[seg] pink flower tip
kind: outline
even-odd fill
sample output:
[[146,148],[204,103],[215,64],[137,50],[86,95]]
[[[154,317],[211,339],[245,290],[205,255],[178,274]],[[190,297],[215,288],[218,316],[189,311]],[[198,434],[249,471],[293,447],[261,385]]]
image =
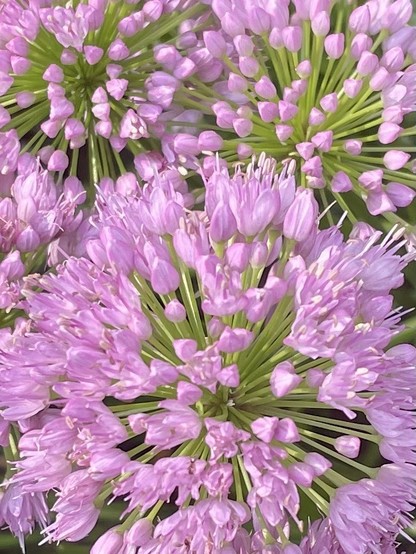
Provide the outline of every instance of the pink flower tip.
[[335,449],[341,454],[349,458],[356,458],[359,454],[361,442],[359,438],[348,435],[344,435],[346,436],[341,436],[336,439],[334,445]]
[[298,386],[302,381],[302,377],[301,377],[295,373],[295,369],[291,362],[282,362],[275,367],[271,376],[270,381],[272,393],[278,398],[280,398],[286,395]]
[[48,164],[48,170],[53,171],[59,171],[59,172],[63,171],[68,167],[69,163],[69,159],[66,153],[60,150],[56,150],[49,159]]

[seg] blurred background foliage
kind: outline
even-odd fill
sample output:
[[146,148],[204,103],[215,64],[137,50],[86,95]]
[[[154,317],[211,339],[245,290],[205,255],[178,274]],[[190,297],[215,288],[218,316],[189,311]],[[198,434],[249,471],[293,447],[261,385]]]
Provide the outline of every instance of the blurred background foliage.
[[[104,508],[99,522],[90,536],[79,543],[67,543],[59,545],[50,545],[46,544],[41,547],[37,545],[42,539],[41,535],[35,533],[26,539],[25,554],[88,554],[94,541],[109,528],[117,524],[122,508],[118,502]],[[404,286],[395,293],[396,305],[401,306],[405,309],[413,309],[416,305],[416,262],[405,271],[406,281]],[[0,554],[20,554],[21,550],[17,540],[6,530],[0,530]],[[410,342],[416,345],[416,315],[411,312],[405,318],[406,328],[400,336],[393,342]],[[397,550],[398,554],[404,553],[409,554],[416,554],[416,546],[403,538]],[[416,225],[416,202],[402,214],[411,224]],[[315,506],[306,504],[311,502],[306,496],[302,500],[302,512],[307,513],[315,513]],[[416,539],[416,525],[411,529],[407,530],[408,534]],[[4,460],[0,457],[0,477],[5,471]],[[412,23],[416,26],[416,0],[412,0],[415,10]],[[369,215],[366,209],[362,218],[368,220]],[[369,452],[368,456],[374,458],[374,452]],[[411,124],[416,125],[416,117]],[[357,215],[360,208],[357,204]],[[376,222],[372,222],[378,226]]]

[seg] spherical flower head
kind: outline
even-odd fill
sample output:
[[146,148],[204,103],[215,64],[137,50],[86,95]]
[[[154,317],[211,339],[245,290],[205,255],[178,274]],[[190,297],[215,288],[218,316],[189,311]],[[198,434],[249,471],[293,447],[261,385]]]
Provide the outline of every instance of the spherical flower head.
[[[264,152],[280,161],[293,157],[298,163],[298,184],[320,190],[316,193],[325,205],[331,195],[353,216],[357,209],[357,203],[350,191],[364,200],[371,215],[383,214],[410,205],[415,195],[413,155],[415,130],[409,115],[415,111],[416,87],[415,45],[416,29],[408,25],[412,12],[411,0],[382,2],[371,0],[356,8],[353,2],[306,2],[275,0],[269,2],[233,0],[229,2],[211,2],[206,26],[201,18],[182,26],[177,55],[197,65],[189,78],[184,78],[176,93],[176,104],[186,110],[198,110],[203,118],[198,124],[199,131],[205,127],[217,135],[215,142],[202,131],[194,149],[183,152],[183,145],[191,142],[190,132],[173,142],[173,149],[181,159],[186,154],[189,162],[201,152],[218,151],[230,162]],[[368,183],[366,172],[374,168],[380,173],[378,179]],[[164,143],[170,145],[171,137],[168,123]],[[190,32],[194,26],[205,29],[201,33]],[[216,126],[212,126],[212,117],[216,118]],[[165,64],[166,72],[172,69]]]
[[[414,254],[402,255],[402,231],[395,228],[387,236],[358,224],[346,240],[336,226],[319,231],[317,202],[309,191],[296,188],[292,163],[278,176],[274,162],[264,157],[230,175],[218,158],[208,181],[202,211],[188,211],[183,195],[165,174],[129,195],[108,186],[97,202],[96,237],[86,245],[90,259],[70,258],[52,273],[29,280],[26,296],[27,328],[4,333],[0,355],[0,405],[3,417],[18,435],[18,451],[10,460],[15,468],[7,486],[18,486],[25,494],[57,491],[53,523],[44,529],[45,541],[79,541],[94,528],[104,503],[119,498],[125,507],[119,524],[99,539],[92,552],[133,547],[140,554],[189,551],[233,552],[273,552],[320,554],[363,554],[387,546],[406,523],[415,497],[415,481],[405,462],[415,462],[415,423],[409,416],[414,397],[416,349],[407,344],[385,350],[400,328],[400,315],[393,309],[391,291],[402,284],[402,270]],[[386,463],[381,469],[367,466],[360,452],[369,447],[381,451]],[[327,518],[307,531],[305,523],[323,515]],[[310,514],[306,506],[317,506]]]
[[62,173],[67,172],[72,176],[85,176],[87,165],[90,179],[95,184],[104,176],[116,176],[123,171],[125,157],[123,151],[136,155],[147,150],[150,144],[146,141],[153,133],[152,128],[161,112],[161,105],[168,106],[176,87],[176,78],[171,78],[169,83],[161,83],[152,100],[146,101],[146,81],[155,69],[152,54],[153,47],[185,18],[196,12],[190,0],[101,1],[73,2],[65,6],[53,0],[39,4],[36,0],[21,3],[13,0],[2,5],[0,34],[0,174],[7,173],[16,160],[16,136],[28,143],[25,150],[39,156],[50,171]]

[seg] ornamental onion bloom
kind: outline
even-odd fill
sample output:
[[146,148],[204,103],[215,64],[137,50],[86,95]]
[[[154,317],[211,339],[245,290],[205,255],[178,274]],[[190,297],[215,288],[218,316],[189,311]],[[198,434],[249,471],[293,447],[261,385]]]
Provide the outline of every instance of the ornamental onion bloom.
[[15,313],[8,313],[19,302],[22,283],[21,278],[26,274],[37,271],[45,265],[47,249],[57,240],[67,240],[80,226],[84,217],[77,207],[85,201],[85,192],[79,180],[75,177],[69,177],[61,183],[56,183],[50,173],[42,168],[37,160],[26,153],[16,161],[15,171],[0,176],[0,309],[7,311],[1,313],[0,326],[5,326],[13,320]]
[[[411,0],[370,0],[357,7],[355,2],[320,0],[210,0],[209,16],[183,23],[176,49],[172,44],[154,51],[156,60],[165,65],[167,74],[176,67],[172,59],[182,64],[187,58],[197,66],[191,76],[183,80],[176,93],[176,105],[186,110],[198,110],[204,117],[198,124],[199,133],[174,135],[167,124],[164,146],[166,155],[190,162],[202,151],[219,151],[225,159],[232,161],[264,152],[278,160],[298,159],[298,183],[319,190],[318,195],[327,205],[327,192],[347,210],[353,222],[358,213],[351,191],[364,200],[370,214],[377,215],[395,211],[410,204],[415,196],[414,123],[408,116],[416,110],[416,28],[407,24],[412,14]],[[399,221],[398,217],[387,215],[389,221]]]
[[[167,79],[155,72],[152,49],[158,41],[167,39],[170,30],[199,9],[185,9],[192,3],[188,0],[161,0],[129,1],[95,0],[70,2],[64,6],[59,1],[11,0],[0,5],[0,162],[3,154],[3,142],[14,140],[8,147],[14,155],[9,162],[11,169],[15,162],[16,137],[25,139],[25,150],[39,156],[50,171],[62,172],[68,170],[72,177],[80,174],[86,164],[94,182],[107,175],[115,176],[125,168],[120,153],[124,149],[135,155],[147,149],[150,143],[141,141],[150,137],[150,128],[174,92],[174,78]],[[150,100],[146,100],[146,82],[150,74],[159,83]],[[177,75],[185,76],[189,68],[183,66]]]
[[[411,411],[414,403],[416,349],[410,345],[387,346],[400,329],[400,314],[393,308],[391,291],[403,283],[403,269],[415,253],[402,254],[402,232],[394,227],[387,237],[363,224],[357,224],[346,241],[337,226],[318,230],[318,207],[310,189],[296,189],[293,163],[277,176],[274,162],[263,157],[231,176],[219,161],[207,181],[203,211],[188,211],[183,196],[166,176],[134,192],[108,191],[97,200],[96,236],[86,245],[90,258],[69,258],[52,273],[27,279],[25,307],[29,320],[1,335],[0,400],[4,428],[10,425],[18,442],[18,454],[8,449],[8,461],[15,467],[4,488],[18,487],[36,513],[35,497],[55,494],[52,523],[46,526],[44,516],[35,516],[47,541],[79,541],[94,528],[104,503],[117,498],[125,505],[120,523],[101,536],[91,550],[92,554],[117,553],[157,554],[204,553],[364,554],[393,551],[395,537],[408,523],[416,493],[412,465],[416,460],[416,435]],[[383,455],[382,468],[367,466],[363,452]]]

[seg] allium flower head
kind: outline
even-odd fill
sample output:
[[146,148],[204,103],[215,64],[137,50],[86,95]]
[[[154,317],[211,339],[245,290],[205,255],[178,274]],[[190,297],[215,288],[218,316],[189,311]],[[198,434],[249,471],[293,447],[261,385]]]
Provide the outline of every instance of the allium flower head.
[[[196,127],[203,132],[192,136],[189,132],[174,136],[167,131],[164,141],[166,155],[176,155],[189,162],[202,151],[219,151],[230,162],[264,152],[281,161],[291,157],[298,160],[299,184],[320,190],[318,194],[326,205],[327,193],[348,208],[351,218],[356,213],[352,196],[343,194],[351,191],[363,198],[371,215],[395,211],[410,204],[415,196],[415,164],[413,160],[415,128],[408,116],[416,110],[416,28],[407,24],[412,14],[411,0],[370,0],[357,7],[355,2],[320,0],[239,0],[208,1],[210,17],[183,24],[177,50],[172,46],[157,50],[154,56],[170,71],[174,51],[181,64],[188,58],[197,67],[177,91],[177,105],[187,110],[198,110],[204,117]],[[217,125],[212,125],[213,115]]]
[[[346,241],[337,227],[318,230],[318,206],[310,189],[296,189],[292,164],[276,176],[273,161],[263,158],[232,176],[218,162],[206,184],[205,206],[201,212],[186,210],[184,197],[165,175],[138,191],[107,193],[98,199],[97,236],[86,246],[91,260],[70,258],[52,273],[28,279],[26,297],[27,323],[1,335],[0,404],[5,425],[10,424],[19,438],[18,453],[9,459],[16,468],[5,487],[16,487],[29,498],[56,490],[53,522],[44,529],[45,541],[79,541],[94,528],[104,502],[119,498],[125,506],[120,523],[101,536],[90,552],[152,554],[209,553],[360,554],[391,552],[396,536],[408,523],[415,496],[415,478],[409,466],[416,460],[416,436],[411,411],[414,400],[416,351],[410,344],[387,348],[399,329],[400,316],[392,307],[391,290],[401,285],[403,268],[414,254],[400,254],[402,232],[394,228],[386,238],[366,225],[356,225]],[[365,464],[361,453],[379,451],[386,461],[380,470]],[[304,512],[307,497],[316,508],[312,514]],[[319,520],[308,530],[308,518]],[[292,544],[301,531],[301,544]]]
[[[11,0],[1,5],[0,40],[0,174],[15,169],[19,138],[25,138],[25,149],[39,156],[51,171],[61,172],[67,170],[74,176],[87,164],[92,178],[97,182],[102,176],[115,175],[124,168],[119,153],[124,149],[135,155],[147,149],[140,140],[149,138],[151,125],[155,123],[162,109],[156,94],[153,101],[146,101],[146,81],[155,68],[152,53],[153,45],[162,39],[166,40],[171,29],[194,12],[185,9],[192,3],[188,0],[150,0],[130,1],[94,0],[69,2],[26,0],[22,2]],[[174,79],[159,78],[159,92],[164,95],[165,105],[174,92]],[[4,168],[2,155],[9,157]],[[157,72],[151,78],[158,79]]]
[[[38,270],[45,265],[47,249],[58,238],[70,236],[80,226],[84,215],[78,211],[78,206],[84,202],[86,194],[79,180],[75,177],[69,177],[61,183],[56,183],[51,174],[44,170],[36,159],[25,153],[16,163],[16,172],[0,175],[0,308],[8,310],[15,306],[20,297],[21,279],[24,275]],[[13,314],[7,316],[2,312],[1,326],[9,324]]]

